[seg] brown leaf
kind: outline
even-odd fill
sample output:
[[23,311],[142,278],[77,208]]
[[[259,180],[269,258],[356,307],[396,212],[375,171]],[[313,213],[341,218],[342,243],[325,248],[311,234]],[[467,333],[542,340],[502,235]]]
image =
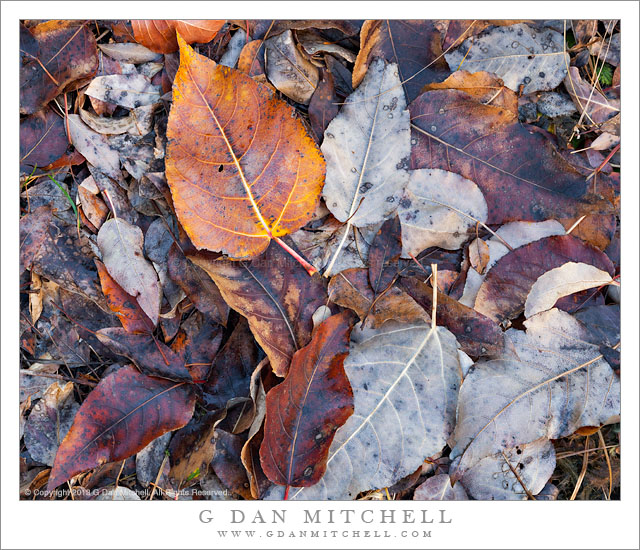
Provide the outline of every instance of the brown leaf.
[[167,432],[184,426],[192,416],[195,403],[195,394],[191,385],[144,376],[131,367],[124,367],[104,378],[85,400],[76,415],[72,427],[59,448],[47,487],[52,490],[75,475],[105,463],[122,460],[134,454],[146,446],[149,442]]
[[318,327],[310,344],[295,354],[288,374],[283,383],[270,390],[267,395],[264,437],[260,450],[261,464],[267,476],[275,483],[288,486],[311,486],[318,482],[326,470],[327,455],[336,430],[353,414],[353,393],[342,364],[348,353],[349,337],[352,327],[352,313],[343,312],[328,319]]
[[[98,57],[95,37],[82,21],[64,20],[51,20],[37,25],[31,29],[21,32],[21,41],[22,65],[20,69],[20,112],[24,114],[35,113],[69,86],[94,74],[98,66]],[[30,33],[33,39],[23,40]]]
[[154,325],[139,305],[135,298],[126,292],[109,274],[103,263],[96,259],[95,262],[97,267],[102,289],[110,309],[117,315],[125,330],[130,333],[149,333],[153,331]]
[[[496,322],[438,291],[436,317],[438,325],[446,326],[455,336],[462,350],[473,357],[486,356],[497,356],[504,352],[505,346],[503,333]],[[404,290],[421,306],[428,312],[432,312],[432,287],[416,278],[402,278],[398,285]]]
[[208,43],[215,37],[224,24],[225,20],[206,20],[132,20],[131,24],[136,41],[153,51],[159,53],[170,53],[178,50],[178,42],[176,36],[177,31],[187,44],[197,43]]
[[316,141],[320,144],[323,139],[325,131],[330,121],[338,114],[339,108],[339,101],[334,86],[334,82],[332,74],[328,71],[323,69],[321,73],[321,77],[309,103],[309,117],[313,131],[316,137]]
[[236,259],[257,256],[268,247],[271,238],[278,238],[303,226],[311,217],[317,204],[324,177],[324,161],[317,147],[291,109],[283,102],[272,97],[268,90],[241,72],[219,65],[197,54],[181,41],[181,62],[174,84],[174,100],[168,121],[166,172],[177,216],[196,248],[225,252]]
[[34,168],[43,168],[57,160],[66,152],[68,145],[65,128],[64,120],[51,109],[47,108],[30,116],[26,117],[20,121],[20,170],[28,175],[33,172]]
[[353,73],[353,88],[357,87],[364,77],[372,60],[376,57],[381,57],[392,63],[397,63],[399,76],[409,102],[419,95],[421,89],[425,84],[439,80],[450,72],[442,52],[440,41],[440,33],[432,20],[412,20],[408,21],[392,20],[368,20],[363,24],[360,34],[360,51],[356,60]]
[[227,488],[246,499],[252,498],[246,471],[243,466],[241,460],[241,454],[242,448],[246,440],[246,435],[235,435],[222,430],[216,430],[214,434],[215,442],[215,452],[211,465],[218,478],[222,481]]
[[110,210],[99,195],[100,191],[93,177],[89,175],[78,187],[78,196],[80,200],[80,204],[83,212],[91,223],[98,231],[106,219]]
[[251,262],[239,262],[222,259],[211,260],[201,253],[188,257],[197,265],[201,267],[211,276],[229,306],[247,318],[254,336],[269,358],[274,372],[279,376],[285,376],[294,352],[307,344],[311,338],[312,316],[316,309],[327,301],[326,282],[318,275],[310,278],[301,266],[290,258],[276,243],[272,244],[263,256]]
[[382,292],[387,289],[397,275],[398,269],[398,260],[402,251],[401,232],[400,220],[398,216],[394,217],[384,222],[382,226],[376,235],[369,251],[369,283],[376,297]]
[[469,260],[472,266],[481,276],[485,271],[490,259],[490,252],[489,247],[483,239],[475,238],[469,245],[468,251],[469,253]]
[[[520,124],[514,114],[503,108],[480,103],[460,90],[436,90],[420,95],[409,107],[412,116],[414,145],[411,160],[413,168],[438,168],[454,172],[473,181],[481,188],[489,208],[487,224],[499,224],[509,221],[539,221],[558,218],[568,228],[578,216],[592,214],[613,217],[613,208],[610,203],[587,196],[589,189],[585,178],[560,155],[550,140],[535,128]],[[600,233],[610,236],[609,228],[601,228]]]
[[350,268],[339,273],[331,279],[328,289],[331,301],[341,306],[351,309],[357,313],[361,320],[366,320],[374,329],[391,319],[398,319],[408,323],[413,322],[427,322],[431,319],[425,312],[413,299],[400,289],[393,287],[379,296],[374,303],[376,297],[369,285],[367,268]]
[[525,301],[532,287],[538,278],[546,272],[569,262],[578,262],[592,265],[613,275],[614,269],[612,262],[603,252],[570,235],[564,235],[544,238],[518,248],[502,257],[489,271],[478,292],[474,306],[477,311],[500,322],[514,318],[524,310]]
[[264,59],[264,48],[262,40],[253,40],[244,45],[239,57],[237,67],[242,72],[253,78],[258,77],[265,78]]
[[595,89],[593,85],[584,81],[581,77],[578,68],[574,67],[569,67],[569,71],[564,81],[564,85],[580,113],[584,115],[584,124],[599,124],[606,121],[620,112],[620,101],[615,99],[609,100],[601,93]]
[[197,309],[221,325],[226,326],[229,308],[223,299],[218,289],[206,272],[186,258],[175,242],[169,250],[167,261],[169,276],[184,292]]

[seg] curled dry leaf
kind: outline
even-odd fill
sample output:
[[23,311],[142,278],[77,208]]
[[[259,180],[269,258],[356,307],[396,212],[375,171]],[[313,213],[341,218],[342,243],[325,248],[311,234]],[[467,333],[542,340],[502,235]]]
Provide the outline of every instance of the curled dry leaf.
[[[582,324],[565,312],[553,309],[525,321],[526,332],[510,329],[507,333],[515,348],[517,356],[476,364],[468,373],[460,390],[456,428],[453,438],[455,445],[451,453],[452,459],[460,458],[450,474],[458,480],[469,469],[485,458],[542,438],[555,439],[571,434],[583,426],[595,426],[618,421],[620,412],[620,382],[600,353],[598,347],[585,341],[586,330]],[[497,383],[501,391],[496,392]]]
[[266,69],[268,78],[278,90],[288,97],[301,104],[308,104],[318,84],[319,76],[319,70],[300,50],[294,42],[292,31],[288,30],[278,35],[264,40],[266,56]]
[[186,43],[208,43],[215,37],[224,24],[225,20],[132,20],[131,24],[136,41],[154,52],[161,53],[169,53],[177,51],[179,47],[176,35],[176,31]]
[[563,235],[544,238],[523,246],[504,256],[491,268],[477,293],[474,308],[484,315],[501,322],[516,317],[523,311],[528,294],[538,278],[545,273],[568,262],[577,262],[591,265],[612,275],[614,271],[613,265],[607,256],[597,249],[570,235]]
[[398,214],[402,228],[403,257],[416,256],[427,248],[435,246],[450,250],[457,250],[469,237],[466,232],[480,222],[485,222],[488,214],[487,204],[482,192],[474,182],[455,173],[439,169],[422,169],[411,171],[408,185],[398,207]]
[[121,62],[137,64],[161,60],[161,55],[148,49],[143,45],[132,42],[121,43],[99,44],[100,50],[113,59]]
[[352,226],[360,227],[381,222],[395,210],[409,178],[408,161],[410,150],[409,114],[406,110],[406,101],[401,88],[396,66],[379,59],[372,63],[363,82],[355,92],[348,97],[339,114],[334,118],[326,129],[322,149],[327,161],[327,174],[323,194],[328,208],[339,221],[346,222],[341,242],[326,270],[326,276],[331,273]]
[[597,124],[603,123],[616,115],[620,112],[620,100],[608,99],[590,84],[584,81],[581,77],[578,68],[574,67],[570,67],[564,82],[565,87],[570,96],[580,113],[584,115],[584,123]]
[[[553,443],[546,438],[542,438],[527,444],[518,445],[505,451],[504,456],[501,452],[483,459],[467,471],[457,485],[461,484],[472,497],[477,500],[527,500],[528,496],[522,483],[532,495],[538,495],[544,488],[556,468],[556,456]],[[520,479],[516,477],[515,471]]]
[[338,431],[329,452],[326,473],[315,486],[291,491],[290,499],[338,499],[353,498],[361,491],[387,487],[414,472],[426,458],[442,450],[454,427],[456,398],[460,381],[460,368],[455,337],[445,328],[393,323],[385,323],[381,330],[361,332],[356,328],[353,332],[349,355],[345,361],[344,366],[354,393],[354,413]]
[[550,29],[536,30],[525,24],[517,24],[504,27],[498,26],[478,37],[468,39],[459,47],[444,55],[452,71],[462,68],[472,71],[484,71],[495,74],[503,80],[505,85],[517,92],[522,84],[524,94],[544,90],[551,90],[557,87],[565,78],[569,64],[569,54],[565,52],[563,35]]
[[524,313],[527,318],[552,308],[559,299],[565,296],[588,289],[609,284],[613,281],[612,276],[607,272],[585,263],[567,262],[561,266],[548,271],[539,277],[533,285],[526,299]]
[[318,202],[324,174],[324,162],[317,148],[299,120],[292,117],[293,111],[283,102],[270,96],[269,91],[241,72],[219,65],[197,54],[181,41],[181,62],[174,84],[174,100],[168,121],[166,171],[178,217],[195,247],[224,252],[235,258],[253,257],[261,253],[268,247],[270,240],[296,230],[309,221]]
[[370,69],[370,65],[376,57],[381,57],[396,65],[406,95],[410,102],[419,95],[421,88],[427,83],[440,80],[448,73],[440,42],[440,34],[433,20],[411,20],[407,21],[393,20],[369,20],[364,22],[360,34],[360,48],[353,71],[353,88],[357,87]]
[[20,43],[22,62],[20,69],[20,112],[24,114],[35,113],[71,85],[92,76],[98,68],[98,56],[95,37],[86,24],[80,21],[51,20],[37,25],[31,29],[21,26]]
[[452,481],[448,474],[438,474],[429,478],[415,489],[413,500],[432,501],[468,500],[467,494],[461,484],[457,483],[452,486]]
[[161,94],[161,90],[159,86],[154,86],[148,78],[138,73],[132,73],[130,74],[120,74],[101,76],[94,78],[91,83],[85,91],[88,96],[110,103],[132,109],[153,104],[159,102]]
[[106,463],[125,459],[141,450],[151,441],[169,431],[177,429],[187,424],[193,413],[195,402],[195,393],[190,385],[141,375],[132,367],[123,367],[102,380],[84,401],[75,417],[73,424],[58,450],[53,468],[50,475],[47,487],[52,490],[79,473]]
[[279,376],[285,376],[294,352],[308,343],[313,329],[312,316],[316,309],[327,301],[326,282],[319,276],[309,277],[302,267],[273,242],[264,256],[251,262],[236,262],[221,258],[212,260],[202,253],[188,256],[197,265],[204,269],[212,278],[229,306],[248,319],[251,331],[269,358],[274,372]]
[[286,486],[305,487],[313,485],[318,482],[325,472],[327,455],[337,429],[341,427],[353,413],[353,393],[343,367],[344,360],[349,350],[349,337],[352,327],[353,318],[351,312],[343,312],[327,319],[316,330],[310,343],[294,354],[288,374],[283,382],[269,391],[266,397],[266,412],[264,437],[260,450],[260,459],[264,472],[275,483]]
[[157,323],[160,308],[161,290],[156,271],[143,255],[143,237],[141,229],[123,220],[111,219],[103,224],[98,234],[97,243],[103,256],[103,261],[111,277],[129,294],[133,296],[154,325]]

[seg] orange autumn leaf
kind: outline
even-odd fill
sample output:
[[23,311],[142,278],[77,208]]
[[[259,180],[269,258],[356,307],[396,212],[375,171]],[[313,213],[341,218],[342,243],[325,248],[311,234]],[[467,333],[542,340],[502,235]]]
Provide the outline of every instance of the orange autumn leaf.
[[208,43],[215,37],[224,24],[226,20],[132,20],[131,24],[136,41],[153,51],[159,53],[170,53],[178,50],[178,44],[176,38],[176,31],[182,36],[187,43]]
[[269,90],[239,71],[220,65],[196,53],[179,35],[181,62],[174,82],[173,99],[167,130],[166,172],[177,216],[196,248],[222,252],[237,259],[254,257],[265,251],[272,237],[283,246],[278,238],[302,227],[310,220],[318,203],[325,172],[325,162],[319,150],[292,109],[284,102],[272,96]]

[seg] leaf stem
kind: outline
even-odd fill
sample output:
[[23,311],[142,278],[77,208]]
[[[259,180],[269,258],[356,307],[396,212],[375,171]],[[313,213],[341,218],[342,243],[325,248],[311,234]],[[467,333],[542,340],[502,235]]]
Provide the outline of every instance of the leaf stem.
[[313,276],[317,272],[316,268],[292,248],[288,245],[282,240],[278,237],[273,237],[274,240],[303,267],[307,272],[309,276]]

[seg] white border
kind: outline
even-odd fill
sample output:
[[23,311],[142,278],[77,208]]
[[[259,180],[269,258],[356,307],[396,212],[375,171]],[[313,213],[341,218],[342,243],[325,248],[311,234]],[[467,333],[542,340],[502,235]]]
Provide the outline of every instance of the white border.
[[[443,547],[448,548],[637,548],[638,488],[638,270],[638,207],[639,203],[638,140],[638,2],[269,2],[154,2],[2,2],[2,142],[1,231],[2,331],[2,548],[45,548],[190,548],[239,547],[288,548],[306,547],[393,548]],[[265,515],[270,508],[287,509],[292,517],[304,507],[296,503],[153,502],[148,504],[112,503],[18,502],[17,432],[18,342],[18,162],[18,20],[38,18],[185,18],[369,18],[443,19],[459,17],[483,19],[552,18],[622,18],[622,144],[622,233],[623,315],[622,324],[623,432],[622,502],[486,503],[422,503],[400,502],[311,503],[312,509],[420,508],[445,509],[454,522],[449,525],[433,525],[431,539],[305,539],[273,538],[222,540],[215,535],[232,508],[244,509],[250,518],[257,508]],[[216,519],[211,525],[198,522],[198,514],[202,509],[211,509]],[[298,527],[289,522],[285,530]],[[373,529],[364,523],[360,529]],[[281,526],[266,526],[278,530]]]

